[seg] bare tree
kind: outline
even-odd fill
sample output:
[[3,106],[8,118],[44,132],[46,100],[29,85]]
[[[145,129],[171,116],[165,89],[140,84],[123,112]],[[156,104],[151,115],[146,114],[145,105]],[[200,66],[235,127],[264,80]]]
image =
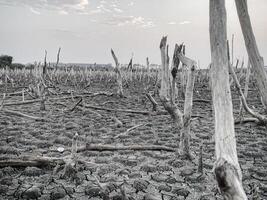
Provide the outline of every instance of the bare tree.
[[214,168],[215,176],[220,190],[225,199],[230,200],[246,200],[247,198],[242,186],[242,176],[240,167],[238,161],[234,125],[233,110],[229,80],[229,65],[230,65],[227,54],[227,43],[226,20],[225,0],[210,0],[210,40],[212,64],[211,69],[212,91],[212,95],[215,119],[215,146],[216,162]]
[[248,11],[247,0],[235,0],[238,15],[245,42],[248,55],[253,69],[254,69],[255,73],[255,77],[262,99],[263,104],[265,107],[266,110],[267,108],[267,74],[264,68],[264,63],[262,58],[260,55],[257,45],[255,37],[253,31]]

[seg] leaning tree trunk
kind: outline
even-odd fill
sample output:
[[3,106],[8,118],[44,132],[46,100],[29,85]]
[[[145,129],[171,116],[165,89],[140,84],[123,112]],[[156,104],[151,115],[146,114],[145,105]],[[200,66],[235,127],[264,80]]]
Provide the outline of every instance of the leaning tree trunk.
[[267,109],[267,74],[264,68],[264,63],[262,58],[260,55],[257,45],[255,37],[253,32],[251,23],[248,11],[247,2],[246,0],[235,0],[238,15],[243,34],[249,59],[253,68],[255,72],[255,78],[257,82],[257,85],[259,89],[265,109]]
[[227,53],[227,43],[226,20],[225,0],[210,0],[210,41],[212,65],[211,69],[212,91],[212,95],[215,118],[215,144],[216,162],[214,168],[215,176],[219,187],[222,194],[226,200],[246,200],[247,198],[242,186],[242,176],[240,167],[238,161],[234,126],[233,109],[230,89],[229,80],[229,63]]

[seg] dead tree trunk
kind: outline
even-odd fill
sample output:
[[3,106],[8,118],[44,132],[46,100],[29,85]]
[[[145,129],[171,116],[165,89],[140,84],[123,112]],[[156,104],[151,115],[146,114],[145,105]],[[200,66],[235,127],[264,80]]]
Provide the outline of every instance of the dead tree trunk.
[[262,58],[260,55],[257,45],[255,37],[253,32],[251,23],[248,11],[247,2],[246,0],[235,0],[238,15],[245,42],[248,55],[253,69],[254,69],[255,73],[255,77],[262,99],[262,101],[265,107],[266,110],[267,108],[267,74],[265,70],[264,69],[264,63]]
[[[173,80],[172,84],[169,88],[166,86],[170,85],[170,80],[167,74],[169,74],[169,60],[167,42],[167,37],[163,37],[161,41],[160,46],[162,62],[162,75],[160,97],[161,101],[166,111],[170,114],[174,121],[176,125],[178,130],[180,130],[180,136],[179,155],[187,159],[191,159],[192,157],[190,153],[190,125],[192,105],[193,98],[194,78],[194,74],[196,62],[191,60],[180,53],[183,45],[176,45],[173,58],[173,68],[171,72]],[[181,112],[178,107],[175,103],[175,96],[172,94],[175,94],[175,82],[177,74],[179,63],[181,59],[182,64],[189,67],[188,74],[188,80],[187,82],[184,109],[184,113]],[[170,95],[170,101],[168,98]]]
[[55,64],[54,74],[57,72],[58,68],[59,61],[60,57],[61,47],[59,47],[57,55],[56,66]]
[[116,56],[113,50],[114,49],[111,49],[111,53],[115,63],[115,71],[117,75],[117,94],[121,97],[123,97],[123,91],[122,78],[120,69],[120,65]]
[[47,74],[47,51],[45,50],[44,64],[42,74],[42,78],[45,79],[45,75]]
[[210,41],[212,65],[211,69],[212,91],[212,95],[215,119],[215,145],[216,161],[214,169],[216,179],[221,192],[225,199],[230,200],[246,200],[247,198],[242,186],[242,175],[238,160],[236,148],[236,143],[234,127],[233,109],[229,81],[229,63],[227,53],[226,17],[225,2],[224,0],[210,0]]
[[178,70],[180,62],[178,55],[181,51],[183,47],[183,45],[177,45],[176,43],[174,52],[173,56],[172,65],[172,69],[171,71],[172,79],[171,88],[170,93],[171,91],[170,97],[171,103],[175,103],[176,96],[178,95],[178,88],[176,87],[177,77]]
[[149,73],[150,69],[150,64],[148,56],[146,59],[147,70]]
[[166,36],[164,37],[163,37],[160,44],[161,56],[162,65],[161,69],[161,86],[160,91],[159,93],[161,98],[165,98],[167,100],[169,97],[170,82],[169,75],[169,60],[168,49],[167,40],[167,36]]
[[183,128],[180,135],[180,148],[179,146],[181,153],[179,153],[187,158],[192,159],[192,157],[190,153],[190,133],[191,117],[192,113],[193,97],[193,93],[195,77],[196,62],[186,57],[182,54],[178,54],[178,56],[182,63],[188,67],[188,71],[186,88],[185,97],[184,109],[183,122]]

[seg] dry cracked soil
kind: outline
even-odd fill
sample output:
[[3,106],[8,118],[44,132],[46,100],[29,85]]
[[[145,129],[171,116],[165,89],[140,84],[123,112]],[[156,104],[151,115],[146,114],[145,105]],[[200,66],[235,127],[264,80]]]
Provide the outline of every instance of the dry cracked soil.
[[[156,199],[173,200],[194,200],[198,199],[205,200],[222,199],[218,191],[212,170],[215,159],[214,140],[214,122],[211,103],[203,102],[193,102],[193,115],[200,116],[191,121],[191,151],[194,156],[192,161],[180,159],[175,153],[163,151],[135,151],[129,150],[107,151],[85,151],[78,153],[77,158],[84,162],[77,162],[75,176],[71,178],[62,176],[63,166],[59,165],[55,166],[23,167],[6,167],[0,168],[0,199],[6,200],[17,199],[36,199],[41,200],[70,199],[89,200],[110,199],[119,200],[124,198],[139,200],[143,199],[150,200]],[[64,112],[65,106],[71,106],[75,101],[69,99],[56,102],[47,102],[45,111],[40,111],[38,103],[33,104],[13,106],[8,108],[13,110],[49,119],[45,122],[0,113],[0,159],[4,160],[8,158],[20,158],[25,155],[32,156],[62,157],[70,155],[70,150],[74,134],[78,132],[78,147],[87,143],[118,146],[139,145],[143,146],[152,145],[162,145],[178,149],[179,139],[179,132],[175,127],[169,115],[144,115],[119,112],[109,112],[102,110],[76,109],[71,112]],[[249,198],[258,194],[258,199],[267,199],[267,139],[266,128],[252,123],[247,123],[235,126],[239,160],[243,174],[243,185]],[[137,84],[125,89],[126,98],[120,98],[113,96],[100,95],[93,97],[87,97],[82,100],[88,104],[107,108],[120,109],[142,110],[151,111],[152,107],[149,101],[145,99],[143,86]],[[202,99],[211,100],[210,91],[206,85],[197,82],[194,94],[194,99]],[[262,108],[257,90],[250,89],[248,103],[254,109],[260,112]],[[114,88],[96,83],[92,83],[88,91],[93,92],[105,91],[114,93]],[[235,118],[238,116],[239,102],[237,93],[232,91]],[[198,160],[201,145],[203,149],[203,174],[198,173]],[[134,126],[143,124],[143,125],[119,137],[114,137]],[[11,96],[5,101],[22,101],[20,96]],[[117,126],[114,120],[114,116],[122,122],[122,126]],[[61,152],[56,150],[60,147],[65,149]],[[9,87],[9,93],[16,90]],[[159,106],[159,110],[163,110],[163,106]]]

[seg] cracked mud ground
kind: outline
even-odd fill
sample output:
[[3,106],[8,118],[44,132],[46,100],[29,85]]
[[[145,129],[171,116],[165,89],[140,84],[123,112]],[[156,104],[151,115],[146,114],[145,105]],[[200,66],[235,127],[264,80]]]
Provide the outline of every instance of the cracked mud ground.
[[[6,167],[0,169],[0,199],[6,200],[11,199],[38,199],[42,200],[57,199],[90,199],[94,200],[106,199],[108,193],[110,199],[118,200],[123,199],[120,184],[129,199],[160,199],[169,200],[184,199],[191,200],[200,199],[205,200],[222,199],[218,192],[212,172],[213,164],[215,160],[214,151],[212,107],[210,103],[197,102],[193,103],[193,114],[203,116],[192,121],[191,151],[194,155],[194,161],[187,161],[176,158],[174,153],[162,151],[86,151],[78,154],[78,159],[96,164],[84,164],[78,163],[76,176],[74,180],[62,178],[62,168],[56,174],[54,167],[32,167],[16,168]],[[150,116],[97,110],[101,117],[91,112],[78,110],[68,113],[63,112],[64,106],[50,102],[46,107],[46,111],[39,111],[39,104],[33,104],[9,107],[10,109],[37,116],[48,118],[49,122],[37,122],[29,119],[0,114],[0,159],[13,158],[18,158],[24,155],[59,157],[70,155],[69,151],[58,152],[54,150],[60,147],[67,149],[71,147],[73,135],[79,133],[78,146],[88,143],[93,144],[128,145],[148,145],[157,144],[177,148],[179,143],[179,134],[168,115],[155,115]],[[251,200],[253,190],[258,192],[259,199],[267,199],[267,139],[266,128],[250,123],[235,126],[239,160],[243,174],[243,185],[248,196]],[[152,107],[149,101],[145,101],[142,84],[137,84],[125,89],[126,98],[100,96],[84,98],[85,103],[109,108],[120,109],[146,110],[150,111]],[[207,86],[196,83],[194,98],[211,100],[211,96]],[[257,91],[253,88],[249,93],[249,105],[258,111],[262,109]],[[107,83],[101,85],[95,82],[87,90],[91,92],[105,91],[114,92]],[[203,146],[203,162],[204,174],[200,175],[197,171],[199,150],[201,145]],[[129,128],[142,123],[146,124],[131,131],[128,135],[114,139],[115,136],[125,131]],[[114,122],[113,117],[117,117],[124,125],[117,127]],[[239,101],[234,101],[235,116],[237,116],[239,108]],[[73,105],[72,99],[59,102],[67,105]],[[21,97],[14,96],[7,100],[14,101],[21,101]],[[232,91],[233,99],[238,99],[237,93]],[[96,182],[97,178],[101,186]]]

